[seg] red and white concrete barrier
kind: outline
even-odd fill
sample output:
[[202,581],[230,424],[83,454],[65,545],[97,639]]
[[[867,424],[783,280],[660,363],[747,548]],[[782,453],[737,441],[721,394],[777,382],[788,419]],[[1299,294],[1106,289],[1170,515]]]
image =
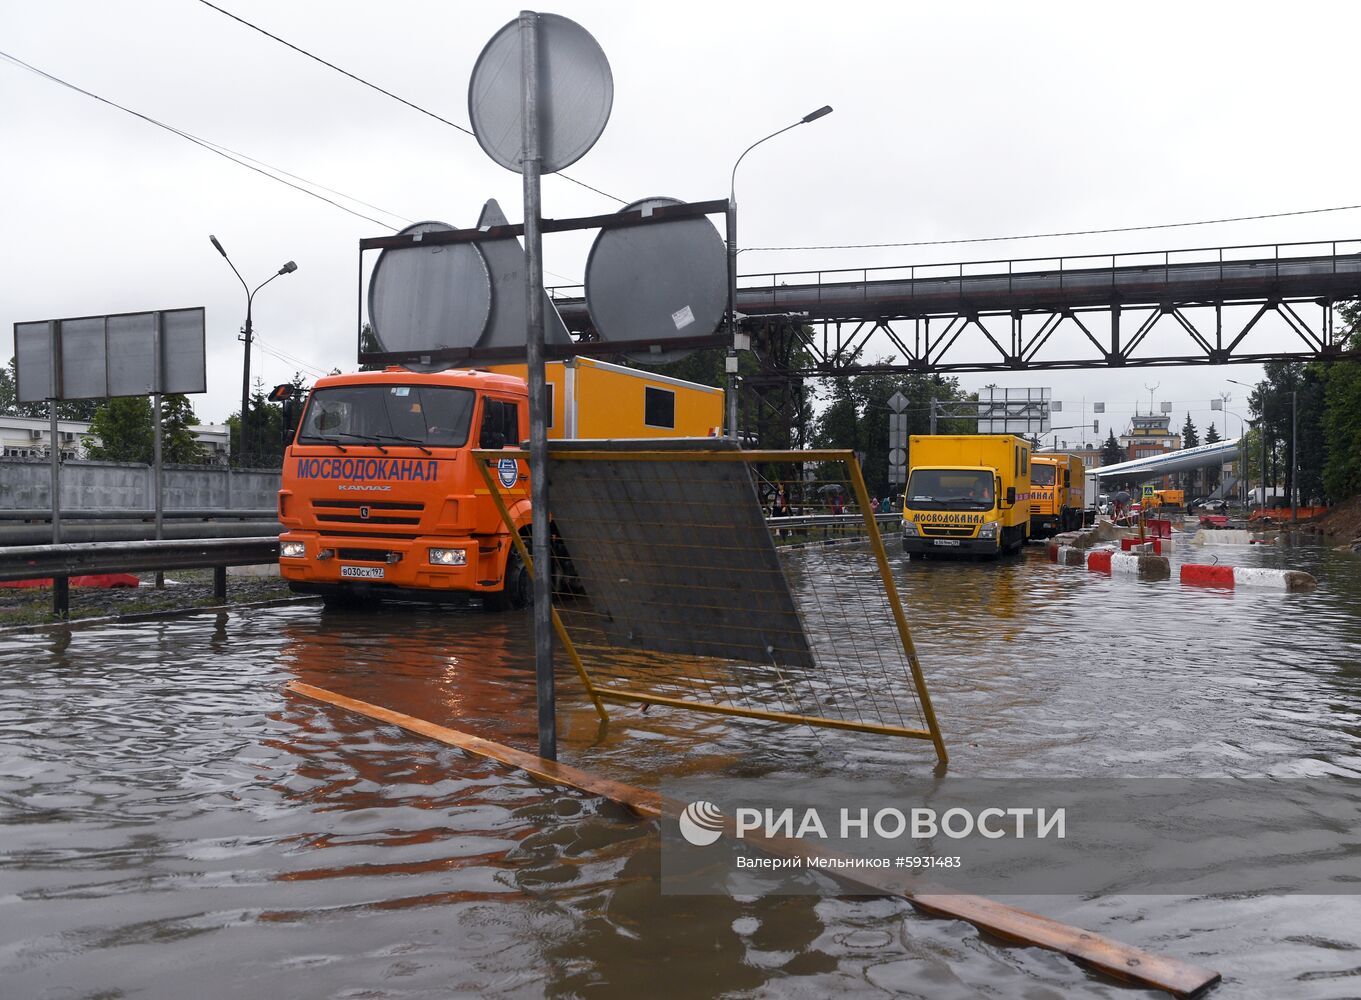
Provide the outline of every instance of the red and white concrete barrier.
[[1180,571],[1180,582],[1185,585],[1232,589],[1243,587],[1262,587],[1292,591],[1307,591],[1317,588],[1317,579],[1310,574],[1300,571],[1253,567],[1237,567],[1224,565],[1184,564]]
[[1114,575],[1136,576],[1146,580],[1170,579],[1170,564],[1166,557],[1150,554],[1140,554],[1119,552],[1109,549],[1096,549],[1088,552],[1086,556],[1086,566],[1091,571],[1102,572]]

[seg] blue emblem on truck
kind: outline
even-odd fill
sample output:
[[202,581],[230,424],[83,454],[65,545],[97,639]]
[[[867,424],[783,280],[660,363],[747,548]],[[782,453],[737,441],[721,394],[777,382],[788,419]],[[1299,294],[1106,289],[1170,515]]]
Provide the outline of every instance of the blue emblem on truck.
[[498,460],[497,465],[498,478],[502,486],[509,489],[517,483],[519,476],[519,467],[516,459],[507,457]]

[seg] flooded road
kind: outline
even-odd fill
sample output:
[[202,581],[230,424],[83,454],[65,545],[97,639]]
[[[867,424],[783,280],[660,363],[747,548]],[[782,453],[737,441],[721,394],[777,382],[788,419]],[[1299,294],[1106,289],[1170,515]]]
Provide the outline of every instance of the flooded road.
[[[552,788],[366,719],[282,693],[293,678],[528,749],[535,745],[529,617],[408,609],[349,615],[300,606],[0,638],[0,995],[5,997],[866,996],[1065,998],[1158,996],[1091,976],[1061,956],[986,940],[968,924],[924,918],[896,899],[782,897],[748,900],[660,895],[658,830],[608,803]],[[1003,565],[892,560],[951,757],[951,775],[1077,777],[1140,775],[1361,776],[1361,559],[1321,549],[1217,546],[1173,558],[1304,569],[1320,578],[1318,592],[1207,591],[1053,566],[1038,547]],[[1339,998],[1361,996],[1361,898],[1228,896],[1045,898],[1008,900],[1138,946],[1220,969],[1226,980],[1211,996]],[[930,775],[930,744],[878,740],[620,707],[604,729],[568,671],[560,680],[562,759],[646,787],[669,775]],[[797,592],[853,594],[876,584],[859,545],[791,552],[787,571]]]

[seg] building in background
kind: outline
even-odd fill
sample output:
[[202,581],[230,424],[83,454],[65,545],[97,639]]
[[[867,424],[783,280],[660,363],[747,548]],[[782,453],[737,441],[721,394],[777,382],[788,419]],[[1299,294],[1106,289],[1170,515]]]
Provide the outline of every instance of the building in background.
[[1166,414],[1153,414],[1143,415],[1136,413],[1131,419],[1130,429],[1119,439],[1128,460],[1161,455],[1181,449],[1181,436],[1170,431],[1171,416]]
[[[48,459],[51,455],[51,431],[49,418],[34,418],[14,416],[0,416],[0,456],[11,458],[29,458]],[[87,457],[86,442],[91,426],[87,421],[58,420],[58,442],[63,460],[83,459]],[[229,450],[229,430],[226,424],[202,424],[191,428],[206,454],[207,463],[226,464]]]
[[[49,418],[34,418],[15,416],[0,416],[0,455],[7,457],[30,458],[49,458],[51,454],[51,426]],[[84,435],[88,434],[90,423],[82,421],[58,420],[58,437],[62,458],[67,460],[85,457]]]
[[[1131,417],[1130,429],[1119,439],[1127,461],[1148,457],[1158,456],[1182,449],[1181,436],[1171,431],[1171,416],[1167,414],[1138,414]],[[1172,476],[1163,475],[1159,484],[1161,488],[1172,488]]]

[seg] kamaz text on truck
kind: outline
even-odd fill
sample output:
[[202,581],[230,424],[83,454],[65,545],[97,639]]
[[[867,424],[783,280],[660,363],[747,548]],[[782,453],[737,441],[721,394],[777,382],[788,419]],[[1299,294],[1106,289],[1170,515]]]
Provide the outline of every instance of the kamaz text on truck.
[[972,555],[990,557],[1021,550],[1030,529],[1030,443],[1014,435],[923,435],[909,438],[909,477],[903,500],[903,551],[910,555]]
[[[428,600],[455,594],[476,594],[492,609],[527,605],[532,583],[475,462],[474,450],[516,449],[497,459],[485,459],[517,532],[527,535],[531,519],[528,461],[517,446],[529,436],[526,380],[506,372],[461,370],[427,373],[391,369],[321,378],[312,389],[285,457],[278,503],[281,573],[292,589],[346,602],[388,598]],[[722,423],[722,390],[587,359],[548,363],[550,438],[597,438],[704,437]]]

